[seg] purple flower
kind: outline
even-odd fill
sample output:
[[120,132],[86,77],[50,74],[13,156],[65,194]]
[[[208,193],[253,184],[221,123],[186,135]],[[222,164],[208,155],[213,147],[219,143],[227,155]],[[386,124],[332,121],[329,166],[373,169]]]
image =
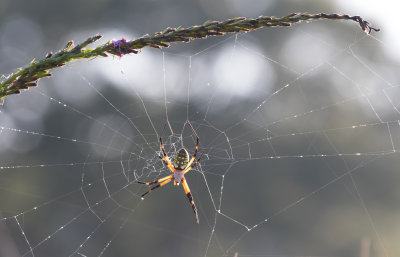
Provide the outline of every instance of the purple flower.
[[127,39],[123,38],[120,40],[112,40],[112,43],[116,49],[116,47],[120,48],[122,45],[122,44],[126,42],[126,40]]
[[128,44],[127,45],[127,40],[124,38],[120,39],[122,40],[112,40],[113,48],[114,49],[118,51],[119,52],[115,54],[121,57],[126,54],[135,53],[135,55],[138,51],[135,49],[130,48]]

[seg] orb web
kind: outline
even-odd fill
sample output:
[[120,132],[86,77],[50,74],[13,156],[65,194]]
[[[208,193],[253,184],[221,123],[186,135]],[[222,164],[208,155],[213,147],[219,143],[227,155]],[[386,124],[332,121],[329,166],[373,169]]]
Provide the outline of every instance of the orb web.
[[[339,32],[320,30],[317,25],[292,28],[285,31],[266,30],[214,40],[205,40],[193,48],[180,50],[179,46],[162,51],[147,49],[138,55],[112,59],[108,58],[89,61],[91,65],[75,64],[57,71],[58,79],[43,81],[41,86],[14,97],[8,97],[0,116],[1,168],[0,174],[1,204],[0,233],[2,254],[9,256],[120,256],[144,255],[207,256],[345,256],[351,253],[356,256],[362,247],[369,247],[374,256],[395,256],[400,250],[395,243],[396,227],[391,222],[398,214],[397,173],[400,126],[397,100],[400,91],[391,61],[376,57],[373,52],[380,52],[387,46],[377,38],[346,28]],[[160,135],[170,160],[178,149],[185,148],[192,156],[197,139],[189,125],[193,126],[200,139],[199,151],[204,151],[204,156],[198,165],[186,175],[200,218],[198,225],[182,188],[169,184],[152,192],[142,201],[141,195],[149,188],[135,181],[153,181],[171,173],[160,159]],[[23,109],[41,113],[34,120],[23,115]],[[58,87],[60,80],[66,80],[73,84],[70,91]],[[272,44],[273,37],[279,37],[280,41]]]

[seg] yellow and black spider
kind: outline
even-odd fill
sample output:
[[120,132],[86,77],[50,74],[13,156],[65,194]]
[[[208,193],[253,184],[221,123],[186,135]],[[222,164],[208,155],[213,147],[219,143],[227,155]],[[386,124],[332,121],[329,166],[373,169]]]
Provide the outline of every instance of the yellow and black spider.
[[174,185],[180,186],[178,185],[182,182],[183,187],[194,212],[196,219],[197,223],[199,223],[198,213],[192,196],[187,182],[184,176],[186,173],[197,165],[201,159],[203,154],[195,161],[197,155],[199,142],[199,138],[196,134],[196,144],[194,153],[192,157],[189,162],[189,155],[187,149],[183,148],[176,152],[174,156],[173,162],[171,163],[165,151],[162,139],[162,137],[159,137],[161,149],[164,157],[158,156],[169,169],[173,174],[159,179],[152,182],[145,182],[137,181],[138,183],[148,185],[158,184],[150,189],[141,196],[142,198],[155,189],[161,187],[174,180]]

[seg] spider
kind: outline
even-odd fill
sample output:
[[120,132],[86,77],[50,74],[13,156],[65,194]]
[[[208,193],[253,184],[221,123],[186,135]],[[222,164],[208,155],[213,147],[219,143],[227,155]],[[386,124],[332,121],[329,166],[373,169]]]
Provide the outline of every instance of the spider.
[[197,223],[199,223],[198,213],[192,196],[187,182],[184,175],[198,164],[204,154],[202,153],[199,158],[195,161],[197,155],[199,142],[199,138],[196,134],[196,142],[195,151],[189,162],[189,155],[188,151],[184,148],[177,151],[174,156],[172,164],[171,162],[166,154],[162,139],[162,137],[159,138],[160,144],[161,149],[163,154],[163,158],[161,155],[159,157],[163,162],[169,169],[173,174],[159,179],[152,182],[147,182],[137,181],[138,183],[148,185],[158,184],[147,191],[141,196],[143,200],[146,195],[152,191],[163,186],[167,184],[173,180],[175,185],[179,186],[180,183],[182,183],[184,190],[195,215]]

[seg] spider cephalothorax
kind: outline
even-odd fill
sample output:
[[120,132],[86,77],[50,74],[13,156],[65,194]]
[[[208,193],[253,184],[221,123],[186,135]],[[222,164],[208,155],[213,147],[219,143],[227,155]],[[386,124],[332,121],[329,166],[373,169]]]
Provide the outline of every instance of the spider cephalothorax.
[[169,182],[174,181],[174,184],[179,186],[180,182],[183,185],[185,192],[195,214],[197,223],[199,223],[198,215],[197,210],[195,205],[188,185],[184,176],[186,173],[198,164],[202,156],[202,155],[195,161],[198,151],[199,139],[192,126],[190,125],[193,131],[196,135],[196,144],[194,154],[189,161],[189,155],[186,149],[182,148],[175,153],[174,158],[172,164],[169,159],[164,148],[163,142],[160,136],[160,144],[163,156],[158,156],[169,169],[173,174],[159,179],[152,182],[145,182],[137,181],[138,183],[148,185],[158,184],[150,189],[141,196],[143,200],[145,196],[153,190],[163,186]]

